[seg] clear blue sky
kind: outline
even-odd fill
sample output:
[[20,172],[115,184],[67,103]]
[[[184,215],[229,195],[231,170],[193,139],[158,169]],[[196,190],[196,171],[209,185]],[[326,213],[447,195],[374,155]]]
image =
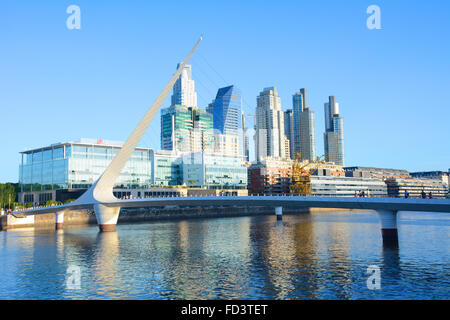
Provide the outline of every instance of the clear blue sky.
[[[177,63],[184,58],[200,35],[204,34],[204,39],[192,61],[193,73],[199,97],[199,106],[204,108],[214,97],[218,87],[233,84],[241,88],[246,103],[245,113],[254,113],[256,97],[264,87],[277,86],[284,110],[292,107],[292,94],[304,86],[308,91],[308,103],[316,115],[317,154],[323,154],[323,105],[329,95],[335,95],[344,118],[346,164],[353,165],[403,168],[411,171],[426,170],[447,170],[450,166],[450,40],[450,1],[347,0],[343,1],[233,1],[124,1],[43,1],[1,0],[0,5],[0,91],[1,131],[0,182],[18,181],[19,151],[82,137],[125,140],[174,72]],[[69,30],[66,26],[66,7],[76,3],[81,9],[81,30]],[[160,119],[158,114],[140,145],[159,149]],[[382,30],[370,30],[366,27],[367,7],[373,4],[380,6]],[[253,118],[247,117],[248,124],[253,124]]]

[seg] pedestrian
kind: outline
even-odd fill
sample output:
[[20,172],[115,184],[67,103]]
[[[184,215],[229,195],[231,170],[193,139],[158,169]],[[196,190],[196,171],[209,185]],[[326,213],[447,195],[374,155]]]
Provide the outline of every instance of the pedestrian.
[[429,199],[432,199],[432,194],[430,190],[429,195]]
[[421,194],[423,199],[427,198],[426,197],[426,194],[424,190],[422,190]]
[[407,198],[409,197],[409,194],[407,190],[406,189],[404,194],[406,199]]

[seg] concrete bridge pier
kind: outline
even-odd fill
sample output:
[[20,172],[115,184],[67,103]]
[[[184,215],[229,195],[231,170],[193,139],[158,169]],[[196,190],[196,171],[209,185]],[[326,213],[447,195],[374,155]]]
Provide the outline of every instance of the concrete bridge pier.
[[55,219],[56,217],[55,225],[55,229],[58,230],[63,229],[64,215],[65,211],[59,211],[55,213]]
[[115,231],[116,226],[118,219],[120,211],[120,207],[109,207],[102,204],[95,204],[94,209],[96,216],[97,221],[100,231],[103,232]]
[[398,211],[392,210],[377,210],[378,215],[381,223],[381,231],[383,240],[383,244],[388,245],[398,245],[398,238],[397,219],[397,215]]
[[281,207],[275,207],[275,211],[277,219],[277,221],[281,221],[282,220],[283,208]]

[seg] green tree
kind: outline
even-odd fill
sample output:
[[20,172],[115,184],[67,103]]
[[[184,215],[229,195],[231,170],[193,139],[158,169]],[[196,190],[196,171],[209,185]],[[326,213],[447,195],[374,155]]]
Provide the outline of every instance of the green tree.
[[5,184],[0,184],[0,207],[3,208],[8,208],[10,203],[11,205],[11,209],[13,208],[13,204],[17,201],[17,191],[16,193],[17,184],[7,183],[3,183]]

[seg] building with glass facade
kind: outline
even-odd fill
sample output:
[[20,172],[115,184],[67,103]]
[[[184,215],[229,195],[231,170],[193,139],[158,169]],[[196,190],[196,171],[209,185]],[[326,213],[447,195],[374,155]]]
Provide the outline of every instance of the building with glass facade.
[[300,149],[300,137],[301,139],[300,130],[300,116],[304,109],[307,105],[306,94],[306,89],[302,88],[299,92],[296,92],[293,96],[293,120],[294,126],[293,130],[294,130],[293,141],[294,151],[293,149],[294,156],[294,160],[297,153],[301,152]]
[[329,96],[329,102],[324,104],[325,114],[325,122],[324,145],[324,149],[325,153],[328,157],[328,161],[334,162],[339,165],[345,166],[344,141],[344,136],[343,119],[339,113],[339,104],[335,100],[334,96]]
[[298,92],[293,95],[293,149],[294,147],[293,154],[295,159],[297,153],[301,153],[301,160],[307,160],[312,161],[316,159],[315,123],[315,116],[313,111],[307,106],[306,93],[306,89],[304,87]]
[[151,152],[150,160],[152,167],[151,174],[152,172],[152,186],[175,186],[183,184],[182,163],[182,157],[175,152],[165,150],[161,150],[157,152]]
[[[19,169],[19,180],[22,196],[28,200],[34,200],[24,202],[41,202],[54,199],[55,190],[85,189],[91,186],[100,176],[121,148],[123,143],[89,139],[81,139],[77,141],[60,143],[45,147],[21,152],[22,159]],[[148,188],[151,183],[150,149],[137,147],[116,182],[115,188]],[[33,192],[37,193],[33,197],[25,194]],[[38,193],[40,199],[37,201]]]
[[244,155],[245,151],[244,134],[244,129],[241,93],[235,86],[231,85],[231,86],[220,88],[212,105],[208,107],[209,112],[211,112],[213,116],[213,126],[215,134],[234,136],[238,137],[238,147],[239,155]]
[[205,187],[209,189],[247,189],[247,167],[245,166],[243,157],[236,157],[220,155],[199,153],[183,154],[183,181],[187,186],[196,187]]
[[182,105],[174,105],[161,110],[161,148],[164,150],[169,150],[181,152],[212,152],[214,148],[213,119],[211,114],[198,108],[184,106]]
[[294,124],[293,111],[292,109],[288,109],[288,110],[284,112],[284,130],[286,138],[289,140],[289,147],[290,151],[289,156],[290,154],[290,159],[294,160],[295,158],[294,136]]

